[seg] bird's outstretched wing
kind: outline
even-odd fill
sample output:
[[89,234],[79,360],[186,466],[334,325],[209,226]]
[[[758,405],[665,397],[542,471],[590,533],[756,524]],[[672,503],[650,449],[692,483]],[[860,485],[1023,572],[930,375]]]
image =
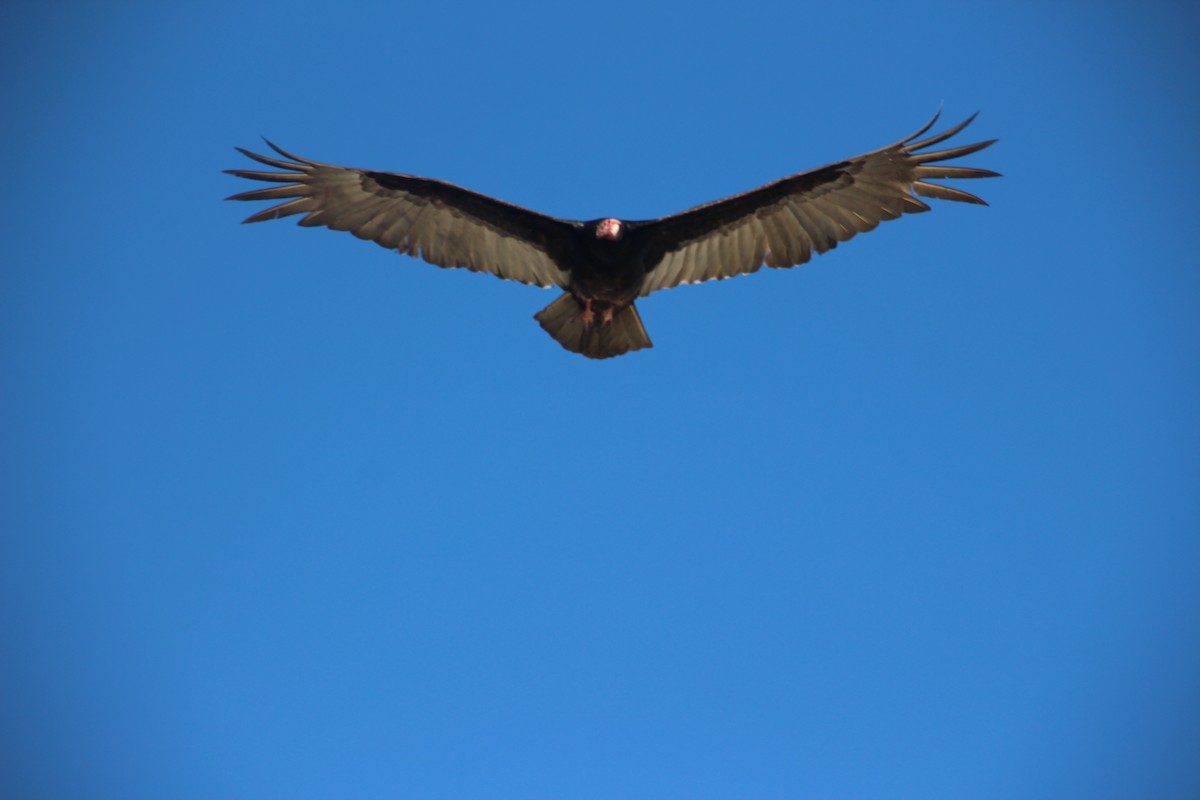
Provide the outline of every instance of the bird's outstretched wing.
[[760,188],[653,221],[631,224],[648,243],[650,268],[641,292],[643,297],[657,290],[757,271],[761,266],[788,267],[808,262],[813,252],[822,253],[901,214],[928,211],[930,207],[913,195],[987,205],[983,200],[964,191],[929,182],[929,179],[981,178],[999,176],[990,170],[943,165],[939,163],[967,155],[994,144],[993,140],[932,152],[920,152],[959,133],[976,115],[946,131],[916,142],[938,120],[938,115],[913,135],[885,148],[821,168],[781,179]]
[[244,222],[256,222],[304,213],[300,226],[327,226],[448,268],[460,267],[542,287],[567,285],[570,275],[560,264],[576,223],[554,218],[441,181],[406,175],[334,166],[302,159],[266,142],[287,161],[236,148],[248,158],[285,171],[227,170],[234,176],[284,185],[234,194],[230,200],[281,200],[286,201],[249,216]]

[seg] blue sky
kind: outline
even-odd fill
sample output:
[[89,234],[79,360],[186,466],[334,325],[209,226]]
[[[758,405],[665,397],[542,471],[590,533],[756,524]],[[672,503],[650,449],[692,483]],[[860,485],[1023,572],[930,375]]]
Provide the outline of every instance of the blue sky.
[[[1200,796],[1200,380],[1200,281],[1193,232],[1199,171],[1196,15],[1181,4],[896,3],[320,4],[118,3],[101,11],[12,2],[0,13],[6,230],[1,269],[0,721],[4,797],[43,798],[1157,798]],[[964,139],[1000,137],[1000,144],[964,162],[1006,175],[974,185],[991,207],[949,205],[881,227],[802,267],[657,294],[639,305],[655,349],[600,363],[565,352],[530,319],[554,294],[461,271],[443,271],[340,234],[281,223],[239,226],[250,207],[221,200],[250,186],[219,171],[246,165],[232,146],[258,147],[260,134],[315,160],[440,177],[565,218],[653,218],[895,141],[921,125],[944,102],[946,123],[983,111]]]

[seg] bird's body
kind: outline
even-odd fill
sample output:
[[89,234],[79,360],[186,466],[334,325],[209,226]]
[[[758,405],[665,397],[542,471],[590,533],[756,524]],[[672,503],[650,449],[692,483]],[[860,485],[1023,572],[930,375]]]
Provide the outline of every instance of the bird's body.
[[976,196],[926,179],[993,177],[997,172],[938,164],[983,149],[995,140],[934,152],[919,152],[957,133],[975,118],[922,141],[916,141],[937,119],[901,142],[870,153],[776,181],[757,189],[656,220],[626,221],[608,217],[587,222],[558,219],[503,202],[445,182],[406,175],[333,166],[298,158],[270,144],[286,161],[241,150],[248,157],[285,172],[230,170],[236,176],[284,185],[233,195],[235,200],[286,200],[246,219],[247,223],[304,213],[300,224],[342,230],[443,267],[462,267],[525,283],[564,288],[564,294],[534,318],[567,349],[600,359],[651,346],[633,301],[660,289],[757,271],[760,267],[796,266],[883,221],[930,208],[914,195],[983,204]]
[[628,235],[628,224],[611,218],[584,223],[581,236],[574,237],[573,246],[570,290],[581,301],[591,300],[598,304],[624,305],[633,301],[637,296],[646,273],[645,248],[637,235]]

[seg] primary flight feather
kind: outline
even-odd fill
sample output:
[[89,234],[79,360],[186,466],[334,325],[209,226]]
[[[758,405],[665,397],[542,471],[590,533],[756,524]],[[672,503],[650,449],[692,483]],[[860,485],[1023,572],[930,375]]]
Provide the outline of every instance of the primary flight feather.
[[996,171],[943,164],[991,146],[996,139],[935,151],[927,149],[961,132],[976,116],[938,134],[920,139],[935,123],[937,116],[913,135],[879,150],[779,180],[753,190],[655,220],[600,219],[587,222],[557,219],[441,181],[401,174],[335,166],[303,159],[267,142],[283,159],[237,150],[257,162],[284,171],[228,170],[231,175],[281,185],[239,193],[227,199],[284,201],[246,218],[249,223],[302,214],[299,224],[341,230],[442,267],[460,267],[542,287],[560,287],[565,293],[534,317],[566,349],[594,358],[606,358],[651,346],[633,301],[660,289],[754,272],[763,267],[791,267],[805,262],[885,220],[931,209],[920,197],[987,205],[975,195],[929,180],[996,177]]

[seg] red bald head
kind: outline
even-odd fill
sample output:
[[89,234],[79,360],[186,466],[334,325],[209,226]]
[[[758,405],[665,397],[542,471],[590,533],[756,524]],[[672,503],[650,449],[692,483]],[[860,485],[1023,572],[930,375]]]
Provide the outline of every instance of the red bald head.
[[597,223],[595,231],[597,238],[613,241],[619,240],[623,236],[624,230],[624,224],[619,220],[611,218],[606,218]]

